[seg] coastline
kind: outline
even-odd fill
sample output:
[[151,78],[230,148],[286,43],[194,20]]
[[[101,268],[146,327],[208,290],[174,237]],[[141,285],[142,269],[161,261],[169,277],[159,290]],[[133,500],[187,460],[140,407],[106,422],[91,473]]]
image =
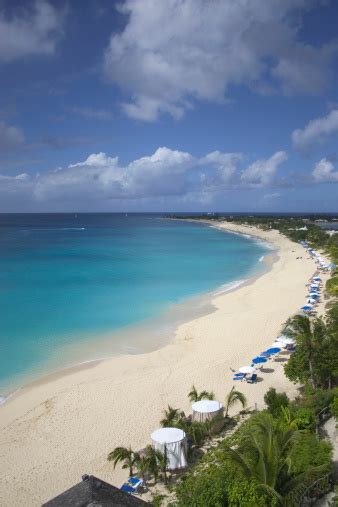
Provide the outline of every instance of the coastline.
[[[269,270],[278,256],[275,248],[264,240],[264,244],[268,248],[272,246],[272,251],[268,250],[255,265],[254,269],[243,278],[225,282],[208,291],[188,296],[180,301],[172,303],[162,312],[143,321],[128,325],[116,330],[107,332],[99,335],[89,336],[85,341],[82,337],[80,350],[77,341],[59,347],[44,364],[19,375],[3,386],[0,392],[0,406],[4,404],[10,399],[40,384],[47,383],[62,376],[67,375],[82,369],[89,368],[97,363],[111,359],[112,357],[153,352],[165,346],[175,338],[176,331],[179,326],[186,322],[212,313],[215,309],[212,303],[215,297],[236,290],[240,287],[253,283],[260,276]],[[196,222],[202,225],[213,228],[236,235],[241,234],[235,231],[227,230],[206,220],[186,220],[190,222]],[[258,236],[243,234],[251,239],[260,239]],[[69,364],[62,364],[66,357]],[[100,350],[99,356],[96,351]]]
[[[37,381],[31,389],[23,389],[1,407],[0,474],[2,485],[0,499],[5,505],[39,505],[77,482],[84,473],[91,473],[117,485],[125,479],[125,471],[118,469],[114,472],[106,459],[107,453],[117,445],[130,445],[137,450],[150,442],[150,433],[158,426],[162,410],[169,404],[190,412],[187,393],[193,383],[200,389],[212,389],[221,402],[233,384],[230,367],[236,368],[250,362],[251,358],[273,342],[283,322],[303,304],[305,292],[304,285],[315,270],[313,261],[305,258],[303,249],[275,231],[263,231],[254,228],[229,224],[216,224],[219,228],[256,237],[272,243],[279,248],[278,257],[269,270],[231,291],[217,295],[210,301],[215,310],[182,324],[177,329],[175,339],[159,349],[143,354],[116,356],[87,367],[72,370],[43,382]],[[262,406],[264,393],[271,386],[287,391],[293,397],[298,391],[284,376],[281,362],[272,364],[274,371],[261,374],[263,381],[253,385],[241,384],[240,389],[247,395],[250,406]]]

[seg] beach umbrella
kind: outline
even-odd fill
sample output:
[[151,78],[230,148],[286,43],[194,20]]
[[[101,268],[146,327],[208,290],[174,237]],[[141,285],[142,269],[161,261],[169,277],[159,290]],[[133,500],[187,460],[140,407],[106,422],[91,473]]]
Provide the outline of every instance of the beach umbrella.
[[295,343],[294,339],[293,339],[289,337],[285,337],[281,340],[277,339],[279,340],[277,341],[284,345],[293,344]]
[[255,368],[251,366],[244,366],[240,368],[239,367],[239,372],[242,373],[246,374],[251,373],[253,373],[255,370]]
[[311,291],[309,294],[310,297],[314,297],[319,298],[319,293],[316,291]]
[[286,335],[281,335],[275,340],[278,341],[282,342],[288,339],[290,338]]
[[312,298],[309,298],[307,301],[307,303],[313,304],[317,302],[316,299]]
[[270,355],[279,353],[281,350],[281,348],[277,347],[273,347],[266,350],[267,355],[268,354],[270,354]]
[[321,278],[319,276],[315,276],[311,279],[316,282],[321,281]]
[[254,364],[266,363],[267,362],[267,358],[266,357],[258,356],[256,357],[252,360],[253,365]]
[[306,311],[304,312],[309,311],[312,309],[312,305],[308,304],[306,306],[305,304],[302,308],[301,306],[301,310]]
[[276,348],[281,347],[281,342],[277,340],[271,345],[271,348]]

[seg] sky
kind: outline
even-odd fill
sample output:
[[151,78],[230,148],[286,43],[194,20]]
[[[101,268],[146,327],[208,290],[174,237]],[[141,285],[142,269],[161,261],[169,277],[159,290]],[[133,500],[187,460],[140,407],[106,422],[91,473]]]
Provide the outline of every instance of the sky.
[[338,2],[333,0],[72,0],[0,0],[0,212],[165,211],[338,212]]

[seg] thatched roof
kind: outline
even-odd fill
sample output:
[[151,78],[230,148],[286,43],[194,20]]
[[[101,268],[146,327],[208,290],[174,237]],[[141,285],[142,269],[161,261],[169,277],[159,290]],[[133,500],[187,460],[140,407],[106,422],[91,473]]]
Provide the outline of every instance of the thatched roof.
[[53,499],[45,503],[42,507],[135,507],[147,505],[152,505],[140,499],[123,492],[114,486],[107,483],[93,476],[87,476],[83,476],[83,480],[79,483]]

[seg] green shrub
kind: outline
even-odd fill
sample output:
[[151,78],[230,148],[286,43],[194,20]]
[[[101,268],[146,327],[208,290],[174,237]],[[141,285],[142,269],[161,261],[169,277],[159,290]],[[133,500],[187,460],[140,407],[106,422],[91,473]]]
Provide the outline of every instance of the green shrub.
[[270,388],[264,396],[264,400],[268,411],[273,417],[277,418],[281,416],[282,410],[281,412],[281,407],[289,407],[289,399],[285,393],[277,393],[274,388]]
[[335,396],[330,406],[331,412],[333,416],[334,416],[337,421],[338,419],[338,396]]
[[315,415],[312,409],[304,407],[305,408],[300,408],[296,410],[293,414],[293,420],[296,426],[299,430],[307,430],[314,431],[316,427],[316,420]]
[[176,487],[177,507],[224,507],[228,506],[235,507],[265,507],[275,505],[274,501],[262,493],[259,489],[258,484],[241,476],[238,470],[228,464],[219,465],[210,465],[205,469],[196,474],[192,473],[188,474],[184,480]]
[[297,474],[307,471],[311,466],[323,468],[323,476],[330,471],[331,467],[332,447],[330,443],[325,441],[320,441],[315,435],[305,434],[301,434],[294,446],[291,455],[291,471]]

